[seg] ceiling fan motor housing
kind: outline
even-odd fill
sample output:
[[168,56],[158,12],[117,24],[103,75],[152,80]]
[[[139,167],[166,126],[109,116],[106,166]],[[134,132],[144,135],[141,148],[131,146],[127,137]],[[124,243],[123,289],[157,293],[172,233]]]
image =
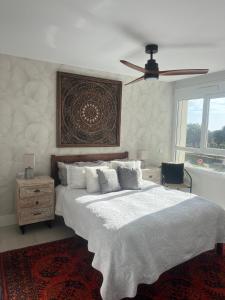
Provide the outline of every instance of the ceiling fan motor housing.
[[147,46],[146,44],[145,51],[147,54],[154,54],[158,52],[158,45],[156,44],[148,44]]
[[159,77],[158,71],[159,71],[158,65],[154,59],[150,59],[150,61],[149,59],[145,65],[145,69],[150,71],[157,72],[155,73],[145,73],[144,78],[147,79],[158,79]]

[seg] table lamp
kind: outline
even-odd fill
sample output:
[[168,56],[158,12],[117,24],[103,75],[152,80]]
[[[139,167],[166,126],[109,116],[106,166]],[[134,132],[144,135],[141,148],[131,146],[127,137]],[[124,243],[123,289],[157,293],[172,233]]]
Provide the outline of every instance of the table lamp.
[[148,159],[148,151],[146,150],[139,150],[138,152],[138,156],[137,154],[139,160],[141,160],[142,164],[142,168],[146,167],[145,166],[145,160]]

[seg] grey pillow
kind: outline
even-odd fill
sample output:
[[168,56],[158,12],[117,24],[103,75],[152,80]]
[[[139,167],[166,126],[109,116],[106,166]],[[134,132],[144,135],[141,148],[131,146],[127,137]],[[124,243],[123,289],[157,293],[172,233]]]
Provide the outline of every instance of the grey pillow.
[[101,169],[103,170],[98,169],[96,170],[98,177],[99,184],[101,192],[102,193],[106,193],[113,192],[121,190],[121,189],[118,178],[117,171],[113,169]]
[[133,169],[122,167],[119,166],[117,169],[119,181],[120,185],[122,189],[135,190],[141,189],[141,185],[140,178],[139,174],[138,169]]
[[58,165],[58,175],[61,185],[67,186],[68,185],[67,178],[67,168],[65,164],[59,162]]

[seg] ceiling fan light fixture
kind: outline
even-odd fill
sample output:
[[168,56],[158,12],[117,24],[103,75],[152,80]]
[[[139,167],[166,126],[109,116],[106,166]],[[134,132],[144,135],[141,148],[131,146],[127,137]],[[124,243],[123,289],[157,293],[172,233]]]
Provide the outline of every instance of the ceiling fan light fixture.
[[159,73],[158,65],[155,60],[151,58],[152,59],[149,59],[145,65],[145,69],[148,70],[149,70],[149,72],[145,72],[144,78],[145,80],[152,79],[156,79],[156,81],[159,77],[159,75],[158,71]]

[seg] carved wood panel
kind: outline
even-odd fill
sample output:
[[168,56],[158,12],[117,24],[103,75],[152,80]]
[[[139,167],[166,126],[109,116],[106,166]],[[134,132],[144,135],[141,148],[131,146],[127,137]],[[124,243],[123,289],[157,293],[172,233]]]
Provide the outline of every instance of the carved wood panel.
[[115,146],[120,146],[120,131],[121,103],[122,83],[118,81],[60,72],[59,72],[57,74],[57,147],[78,147]]

